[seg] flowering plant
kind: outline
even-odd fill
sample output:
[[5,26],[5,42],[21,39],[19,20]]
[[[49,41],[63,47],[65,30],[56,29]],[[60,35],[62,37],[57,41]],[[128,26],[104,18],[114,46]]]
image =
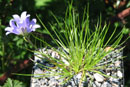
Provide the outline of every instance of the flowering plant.
[[13,18],[15,19],[11,19],[9,23],[10,25],[10,27],[8,27],[4,30],[7,31],[6,34],[7,35],[11,33],[13,33],[17,35],[21,35],[25,36],[29,33],[33,31],[35,31],[36,28],[40,28],[40,25],[36,24],[36,19],[32,19],[30,22],[30,15],[26,13],[28,12],[25,11],[23,12],[22,12],[21,16],[16,15],[18,14],[13,15]]
[[[53,57],[46,53],[37,51],[37,49],[32,52],[34,52],[39,54],[43,56],[38,58],[42,58],[47,57],[49,62],[62,70],[62,72],[55,72],[51,71],[52,67],[49,67],[45,68],[47,71],[52,72],[54,73],[49,75],[49,76],[57,75],[61,75],[61,78],[65,78],[65,82],[72,78],[75,75],[79,73],[82,73],[82,77],[79,86],[80,86],[82,81],[85,80],[86,75],[88,75],[91,79],[92,77],[89,72],[95,72],[103,75],[104,76],[108,76],[99,71],[99,69],[104,69],[110,64],[98,66],[96,65],[107,55],[114,49],[123,44],[124,43],[120,43],[121,40],[123,36],[122,32],[120,32],[115,38],[114,36],[117,26],[111,36],[106,40],[106,36],[108,32],[109,27],[106,23],[102,28],[101,23],[101,22],[98,23],[94,30],[92,30],[89,26],[89,15],[84,12],[82,22],[81,19],[80,21],[78,16],[76,16],[74,10],[73,10],[71,4],[70,6],[67,10],[64,21],[62,22],[58,21],[58,19],[53,15],[56,20],[58,27],[58,28],[53,26],[53,24],[50,24],[51,28],[51,29],[54,33],[53,35],[42,22],[39,18],[38,18],[41,23],[46,30],[49,34],[52,39],[55,43],[56,46],[60,48],[58,50],[49,43],[33,35],[34,37],[42,42],[48,47],[50,47],[61,56],[61,59],[57,59],[54,57]],[[37,24],[36,23],[36,19],[34,19],[31,21],[29,20],[30,16],[31,15],[26,15],[26,12],[23,12],[20,17],[17,15],[13,15],[13,18],[15,19],[10,20],[10,27],[7,27],[5,30],[7,31],[6,35],[10,34],[8,33],[13,33],[18,35],[22,35],[27,37],[27,34],[33,31],[35,31],[35,29],[41,27]],[[111,49],[110,49],[106,51],[105,48],[111,44]],[[32,44],[30,40],[28,39],[27,38],[28,42],[29,42]],[[44,74],[45,78],[48,74],[46,75]],[[121,50],[122,50],[122,48],[118,49]]]

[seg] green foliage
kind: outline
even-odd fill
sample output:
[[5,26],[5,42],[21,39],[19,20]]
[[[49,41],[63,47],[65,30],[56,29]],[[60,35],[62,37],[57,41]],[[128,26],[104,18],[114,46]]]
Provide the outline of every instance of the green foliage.
[[128,1],[128,5],[127,3],[126,7],[130,7],[130,1]]
[[51,2],[53,0],[35,0],[36,2],[36,7],[38,8],[42,6],[46,6],[48,2]]
[[[62,34],[66,31],[60,28],[61,25],[62,27],[64,26],[64,22],[62,20],[65,14],[65,10],[68,5],[67,4],[67,3],[72,0],[0,0],[0,73],[5,72],[10,65],[18,60],[24,59],[27,58],[32,55],[31,53],[24,49],[23,48],[23,47],[28,48],[28,47],[31,48],[23,39],[22,37],[12,35],[6,36],[5,37],[5,33],[4,28],[8,26],[8,23],[10,19],[11,19],[13,14],[18,14],[25,10],[33,16],[35,17],[35,14],[39,14],[38,15],[43,22],[44,23],[45,23],[47,27],[50,31],[53,36],[53,37],[57,38],[56,37],[50,28],[53,27],[53,29],[59,29],[61,30],[57,30]],[[130,2],[129,0],[127,5],[124,6],[127,6],[120,9],[114,9],[111,4],[106,5],[104,2],[104,0],[73,0],[73,5],[75,9],[75,14],[79,13],[78,15],[80,20],[82,19],[83,13],[84,8],[87,7],[88,3],[90,4],[89,27],[94,30],[94,26],[93,26],[97,21],[98,16],[101,14],[102,14],[102,16],[103,22],[110,19],[113,16],[120,12],[124,9],[129,7],[130,6]],[[40,35],[42,39],[49,41],[51,42],[48,43],[53,44],[54,42],[55,41],[51,41],[49,37],[49,39],[43,38],[47,36],[48,36],[49,33],[47,31],[40,29],[42,30],[38,30]],[[126,24],[126,28],[123,30],[124,34],[128,34],[129,32],[130,22],[129,22]],[[59,21],[62,21],[61,23],[55,23],[55,21],[53,17],[51,16],[50,11],[52,11],[55,15]],[[111,27],[108,32],[113,32],[113,27]],[[52,23],[51,27],[48,25],[48,21]],[[67,18],[66,20],[69,25],[70,21],[69,18],[68,20]],[[129,17],[126,17],[127,21],[129,21],[130,19]],[[117,31],[118,30],[121,30],[122,28],[118,27]],[[39,45],[39,43],[37,40],[37,44]],[[109,0],[111,1],[113,0]],[[112,26],[111,24],[110,26]]]
[[15,80],[8,78],[6,82],[3,86],[4,87],[25,87],[25,85],[21,82],[17,80]]
[[[44,25],[40,19],[39,19],[41,23],[46,30],[47,31],[54,42],[56,46],[60,48],[60,50],[58,50],[49,43],[44,41],[44,40],[36,38],[37,39],[43,42],[43,44],[46,44],[46,46],[50,47],[60,55],[66,62],[65,62],[61,59],[62,60],[56,59],[54,58],[49,55],[42,52],[34,51],[35,52],[40,54],[46,57],[50,60],[50,64],[51,63],[62,69],[62,71],[61,73],[57,72],[54,72],[54,74],[58,75],[58,74],[62,76],[61,78],[66,78],[66,80],[68,80],[75,75],[79,73],[82,73],[82,76],[81,83],[84,79],[86,75],[86,73],[91,78],[93,77],[87,72],[96,72],[105,76],[102,72],[99,71],[99,69],[105,69],[109,64],[98,66],[96,66],[100,61],[114,49],[123,44],[119,42],[122,40],[123,35],[122,31],[118,33],[115,37],[115,33],[118,26],[116,26],[113,32],[109,38],[106,38],[109,29],[109,25],[105,24],[104,25],[103,27],[101,24],[101,20],[98,21],[97,25],[93,25],[95,26],[93,30],[92,28],[91,30],[90,25],[88,10],[87,9],[87,14],[85,9],[82,19],[79,19],[79,14],[75,12],[75,9],[73,9],[72,5],[69,5],[69,7],[66,12],[65,18],[61,21],[58,20],[55,15],[52,14],[55,19],[57,23],[57,27],[56,24],[50,24],[52,30],[54,34]],[[105,48],[110,45],[112,49],[108,51],[105,51]],[[121,49],[118,50],[122,50],[122,47]],[[50,72],[52,71],[50,70],[49,70]]]
[[125,34],[129,34],[130,33],[130,29],[128,28],[123,28],[123,31],[121,31]]

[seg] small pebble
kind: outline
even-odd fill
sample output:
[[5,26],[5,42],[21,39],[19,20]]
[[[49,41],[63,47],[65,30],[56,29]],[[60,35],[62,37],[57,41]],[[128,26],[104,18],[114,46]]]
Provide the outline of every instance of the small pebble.
[[119,67],[121,63],[121,61],[116,61],[115,64],[116,67]]
[[110,80],[111,82],[118,83],[119,81],[119,79],[117,78],[112,78],[111,76]]
[[96,86],[98,87],[102,86],[100,85],[102,84],[96,81],[95,82]]
[[97,82],[103,82],[104,81],[104,77],[101,75],[97,73],[95,75],[94,73],[94,78],[95,78]]
[[[107,82],[104,82],[101,87],[111,87],[111,84]],[[99,85],[99,87],[100,87],[100,86]]]
[[119,84],[112,83],[112,87],[121,87],[117,85]]
[[121,71],[117,71],[117,76],[120,78],[124,77],[123,76]]

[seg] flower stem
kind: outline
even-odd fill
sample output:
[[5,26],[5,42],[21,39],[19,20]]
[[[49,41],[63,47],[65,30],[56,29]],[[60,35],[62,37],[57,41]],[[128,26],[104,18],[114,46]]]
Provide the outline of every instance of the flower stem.
[[24,37],[24,40],[30,44],[36,49],[38,48],[32,43],[32,41],[30,39],[30,37]]

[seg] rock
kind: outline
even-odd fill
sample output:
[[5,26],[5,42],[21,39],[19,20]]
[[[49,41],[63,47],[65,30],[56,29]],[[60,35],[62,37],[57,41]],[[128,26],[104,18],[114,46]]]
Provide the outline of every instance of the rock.
[[112,78],[108,79],[112,82],[117,83],[119,82],[119,79],[117,78],[110,77]]
[[73,87],[70,85],[66,86],[69,87]]
[[115,66],[118,67],[119,67],[121,63],[122,62],[118,60],[118,61],[115,62]]
[[121,71],[117,71],[117,75],[120,79],[121,77],[122,79],[123,75]]
[[37,84],[33,87],[41,87],[41,86]]
[[[34,74],[37,74],[33,77],[38,77],[42,76],[43,72],[40,68],[37,68],[34,72]],[[41,75],[40,76],[40,74],[41,74]]]
[[113,58],[117,57],[117,56],[114,52],[112,56]]
[[95,82],[96,86],[98,87],[102,86],[100,85],[102,84],[96,81]]
[[52,57],[55,58],[56,52],[52,52]]
[[105,82],[100,86],[97,87],[112,87],[110,83],[106,82]]
[[80,72],[77,76],[76,74],[76,78],[81,79],[82,75]]
[[108,76],[110,76],[110,73],[107,73]]
[[92,84],[92,87],[98,87],[94,84]]
[[94,73],[94,78],[95,78],[97,82],[103,82],[104,81],[104,77],[101,75],[97,73],[95,75]]
[[120,87],[118,84],[112,83],[112,87]]

